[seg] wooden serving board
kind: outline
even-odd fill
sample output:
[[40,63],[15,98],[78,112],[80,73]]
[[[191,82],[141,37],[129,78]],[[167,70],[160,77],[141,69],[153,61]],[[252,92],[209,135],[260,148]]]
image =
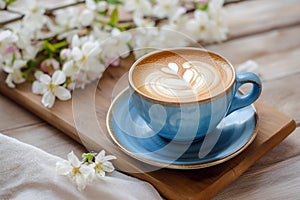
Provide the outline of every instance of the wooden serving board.
[[[76,91],[73,95],[76,100],[64,102],[57,101],[55,105],[51,110],[43,107],[40,102],[41,97],[31,93],[31,86],[28,84],[19,85],[17,89],[9,89],[3,82],[3,77],[2,75],[0,86],[0,92],[53,125],[77,141],[84,144],[87,149],[97,151],[103,148],[118,157],[114,163],[119,170],[131,175],[149,182],[155,186],[162,196],[169,199],[209,199],[236,179],[260,158],[278,144],[294,130],[296,126],[295,121],[265,104],[259,101],[255,105],[259,117],[258,128],[258,134],[255,140],[247,149],[237,156],[226,162],[213,167],[196,170],[190,170],[184,171],[180,170],[160,169],[155,171],[144,173],[144,170],[150,170],[149,166],[129,157],[121,152],[111,141],[108,135],[105,125],[106,114],[111,102],[112,98],[119,91],[113,91],[116,83],[121,81],[122,86],[126,85],[126,77],[123,76],[128,70],[133,61],[132,57],[122,61],[120,67],[112,67],[106,70],[98,85],[91,85],[86,90]],[[96,119],[99,124],[92,123]]]

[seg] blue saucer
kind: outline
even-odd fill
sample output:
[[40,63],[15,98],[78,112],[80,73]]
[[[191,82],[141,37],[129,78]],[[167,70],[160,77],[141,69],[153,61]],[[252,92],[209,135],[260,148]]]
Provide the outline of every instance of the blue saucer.
[[226,161],[241,153],[254,139],[257,133],[257,115],[253,105],[244,108],[234,112],[227,116],[218,126],[214,131],[208,134],[203,138],[189,144],[183,143],[171,142],[157,135],[139,115],[130,100],[130,95],[128,88],[118,95],[112,103],[107,116],[107,129],[112,139],[121,150],[132,157],[148,164],[160,167],[179,169],[197,169],[212,166]]

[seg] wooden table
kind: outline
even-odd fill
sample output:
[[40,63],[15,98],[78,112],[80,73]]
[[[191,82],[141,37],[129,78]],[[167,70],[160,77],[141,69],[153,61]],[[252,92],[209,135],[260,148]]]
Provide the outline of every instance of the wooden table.
[[[300,124],[300,84],[300,4],[299,0],[276,1],[268,0],[262,0],[260,1],[246,1],[230,4],[226,7],[229,13],[228,20],[230,32],[228,40],[224,43],[207,46],[206,48],[219,52],[229,59],[234,64],[238,64],[248,59],[252,59],[259,63],[260,67],[257,71],[263,82],[263,92],[260,100],[269,104],[295,119],[297,123],[297,128]],[[260,160],[237,180],[215,197],[215,199],[297,199],[300,195],[300,132],[298,128],[297,130]],[[26,110],[9,100],[0,94],[0,132],[20,140],[38,147],[48,152],[65,158],[68,152],[75,151],[78,155],[85,151],[84,147]]]

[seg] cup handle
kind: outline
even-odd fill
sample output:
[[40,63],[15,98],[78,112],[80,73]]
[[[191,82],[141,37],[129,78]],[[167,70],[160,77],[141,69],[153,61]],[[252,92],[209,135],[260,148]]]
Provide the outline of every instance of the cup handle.
[[[236,74],[236,84],[234,90],[234,95],[230,106],[226,115],[226,116],[233,112],[234,111],[247,106],[253,103],[260,95],[262,90],[262,86],[261,81],[258,76],[254,73],[250,72],[240,72]],[[247,83],[251,83],[252,85],[252,89],[246,94],[241,94],[237,91],[242,85]]]

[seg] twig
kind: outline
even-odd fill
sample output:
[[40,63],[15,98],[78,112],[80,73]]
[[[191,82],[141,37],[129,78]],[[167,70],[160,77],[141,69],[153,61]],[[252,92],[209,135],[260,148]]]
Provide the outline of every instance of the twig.
[[52,14],[53,11],[69,7],[74,6],[85,3],[85,0],[81,1],[80,1],[73,3],[61,6],[49,9],[46,10],[45,14]]
[[[57,7],[49,9],[48,8],[45,13],[46,15],[50,15],[54,12],[53,11],[69,7],[74,6],[85,3],[85,0],[83,0],[73,3]],[[21,15],[17,17],[3,22],[0,22],[0,26],[4,26],[4,25],[18,21],[22,19],[25,15],[17,11],[10,10],[6,8],[5,9],[1,9],[13,13],[19,14]],[[229,4],[233,4],[242,1],[240,0],[227,0],[229,1],[225,1],[224,6]],[[165,18],[161,19],[157,18],[149,17],[146,18],[152,18],[155,22],[156,24],[160,22],[161,20],[165,20]],[[125,20],[120,20],[119,23],[130,23],[134,21],[132,19],[128,20],[129,19]],[[188,9],[186,13],[189,13],[195,11],[195,8],[190,8],[192,9]]]
[[[18,21],[24,18],[25,15],[17,11],[6,9],[8,8],[3,8],[5,9],[1,9],[7,11],[13,13],[21,15],[12,19],[1,22],[0,21],[0,26],[4,26],[4,25]],[[53,11],[61,9],[68,7],[75,6],[83,3],[86,1],[80,1],[73,3],[57,7],[49,9],[46,10],[45,14],[47,15],[51,15]]]

